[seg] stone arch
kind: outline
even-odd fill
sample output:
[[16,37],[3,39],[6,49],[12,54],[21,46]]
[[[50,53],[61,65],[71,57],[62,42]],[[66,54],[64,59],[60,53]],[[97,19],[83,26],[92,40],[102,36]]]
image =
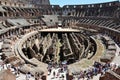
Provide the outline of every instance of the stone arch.
[[8,13],[4,12],[4,16],[7,16],[7,14]]
[[1,0],[0,2],[0,6],[2,4]]
[[3,16],[3,14],[4,13],[0,12],[0,16]]

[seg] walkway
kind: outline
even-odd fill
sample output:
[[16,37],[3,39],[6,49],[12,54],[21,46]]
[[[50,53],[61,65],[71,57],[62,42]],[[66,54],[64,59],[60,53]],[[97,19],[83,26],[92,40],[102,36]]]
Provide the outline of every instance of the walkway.
[[[16,75],[16,80],[26,80],[26,75],[21,73],[18,75]],[[4,66],[4,70],[7,70],[7,66],[9,65],[8,63],[6,67],[6,63]],[[14,75],[15,73],[15,72],[13,68],[10,68],[10,70],[11,70]],[[31,76],[29,80],[34,80],[34,77]],[[3,69],[0,65],[0,71],[3,70]]]

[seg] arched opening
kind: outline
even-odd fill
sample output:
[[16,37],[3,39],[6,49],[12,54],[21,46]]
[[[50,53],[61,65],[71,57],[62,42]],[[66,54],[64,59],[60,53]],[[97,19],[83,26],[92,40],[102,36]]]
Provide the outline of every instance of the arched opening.
[[4,11],[4,16],[7,17],[7,13],[5,12]]
[[32,13],[32,16],[34,16],[34,13]]
[[4,13],[0,12],[0,16],[3,16],[3,14]]
[[7,5],[7,2],[5,2],[5,5]]
[[0,0],[0,6],[2,4]]

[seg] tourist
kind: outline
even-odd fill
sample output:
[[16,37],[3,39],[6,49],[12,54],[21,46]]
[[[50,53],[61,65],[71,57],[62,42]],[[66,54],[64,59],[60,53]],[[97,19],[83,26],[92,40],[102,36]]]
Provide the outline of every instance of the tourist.
[[54,78],[56,74],[54,70],[53,75]]
[[95,66],[93,69],[93,74],[96,76],[98,74],[98,70]]
[[7,70],[11,71],[11,65],[9,64],[7,64]]
[[64,75],[62,73],[62,80],[64,80]]
[[39,74],[38,77],[39,77],[38,80],[42,80],[42,75]]
[[60,74],[58,70],[56,77],[56,78],[59,77]]
[[2,60],[1,66],[1,70],[5,69],[4,68],[4,64],[5,65],[3,61]]
[[38,80],[38,73],[36,72],[34,76],[35,78],[35,80]]
[[113,67],[113,71],[116,71],[118,67],[118,64],[114,64]]
[[19,73],[18,67],[13,66],[14,71],[16,76],[19,76],[20,72]]
[[29,80],[31,77],[31,73],[29,72],[27,73],[26,74],[26,80]]

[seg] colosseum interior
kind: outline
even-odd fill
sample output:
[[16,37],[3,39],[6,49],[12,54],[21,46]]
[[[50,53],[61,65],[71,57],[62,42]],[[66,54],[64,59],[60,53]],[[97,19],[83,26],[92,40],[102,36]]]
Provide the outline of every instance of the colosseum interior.
[[[120,61],[120,3],[118,0],[109,2],[92,4],[74,5],[64,5],[62,8],[58,5],[51,5],[49,0],[0,0],[0,80],[84,80],[82,79],[89,80],[120,80],[120,67],[119,69]],[[102,71],[90,78],[89,75],[85,74],[89,72],[89,69],[93,68],[95,62],[101,65],[108,64],[106,63],[113,64],[112,68],[116,68],[112,70],[110,65],[110,69],[103,72]],[[54,69],[59,66],[66,66],[67,70],[64,75],[64,77],[62,73],[62,79],[54,78],[50,78],[50,74],[48,74],[49,70],[47,69],[52,65]],[[17,74],[7,72],[6,70],[12,72],[10,69],[11,65],[13,69],[14,68],[18,68],[20,78],[15,76]],[[40,74],[42,79],[34,79],[36,72]],[[32,78],[30,79],[23,79],[27,73],[30,73]],[[79,75],[84,69],[85,78]],[[9,77],[9,79],[4,78],[6,74],[4,72],[8,73]],[[102,70],[106,69],[103,65]],[[5,64],[7,69],[4,68]]]

